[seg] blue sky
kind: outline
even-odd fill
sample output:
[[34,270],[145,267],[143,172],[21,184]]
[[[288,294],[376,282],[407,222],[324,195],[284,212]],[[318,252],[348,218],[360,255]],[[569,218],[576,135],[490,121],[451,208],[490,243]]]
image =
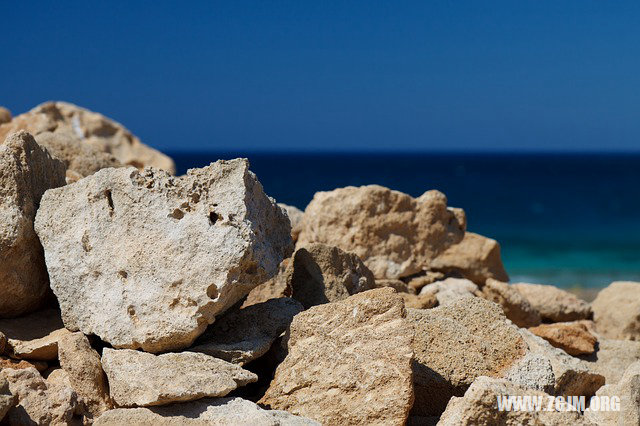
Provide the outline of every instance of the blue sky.
[[640,2],[569,1],[267,1],[238,1],[150,2],[13,2],[3,6],[0,15],[1,59],[0,102],[17,114],[49,99],[66,100],[103,113],[125,124],[145,142],[165,150],[215,150],[238,151],[269,150],[499,150],[640,151]]

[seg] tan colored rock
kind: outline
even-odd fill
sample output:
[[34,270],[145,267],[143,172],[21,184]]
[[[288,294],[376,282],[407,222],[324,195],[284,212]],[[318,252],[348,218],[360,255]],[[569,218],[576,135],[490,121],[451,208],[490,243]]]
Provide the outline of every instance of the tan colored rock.
[[462,241],[451,246],[432,261],[429,267],[433,270],[440,271],[449,275],[454,274],[458,274],[472,281],[481,287],[487,279],[495,279],[501,281],[509,281],[509,278],[503,265],[500,253],[500,246],[498,242],[492,239],[470,232],[466,232]]
[[406,308],[421,309],[429,309],[438,306],[438,301],[436,295],[432,293],[426,294],[422,294],[418,295],[406,293],[397,293],[403,298],[404,302]]
[[512,286],[504,282],[492,279],[487,279],[480,296],[501,306],[507,318],[519,327],[532,327],[540,324],[541,320],[540,316],[537,310],[531,306],[529,302]]
[[402,299],[389,287],[360,293],[338,302],[315,306],[297,315],[290,326],[287,357],[278,367],[271,385],[260,402],[275,409],[280,409],[316,420],[325,424],[405,424],[413,401],[413,393],[411,368],[412,352],[411,346],[412,330],[406,319]]
[[294,206],[289,205],[282,203],[277,203],[287,214],[290,220],[292,229],[291,233],[293,241],[297,241],[300,232],[302,228],[302,221],[304,216],[304,212]]
[[355,254],[345,252],[336,247],[329,246],[322,244],[313,244],[297,249],[287,272],[287,278],[292,291],[292,297],[302,303],[305,308],[325,303],[343,300],[353,294],[372,289],[375,285],[375,280],[372,273]]
[[[503,379],[484,377],[478,377],[465,393],[463,397],[455,397],[451,399],[440,419],[437,426],[454,426],[503,425],[508,426],[531,425],[559,426],[572,425],[579,426],[592,424],[584,419],[577,411],[545,411],[541,408],[546,408],[551,396],[543,392],[521,388]],[[543,402],[540,410],[498,410],[498,399],[504,396],[531,396]]]
[[102,115],[66,102],[46,102],[25,113],[17,116],[10,122],[0,126],[0,141],[10,133],[20,130],[25,130],[36,136],[45,132],[73,134],[84,143],[100,151],[112,154],[120,163],[141,168],[149,166],[165,170],[171,173],[175,173],[175,164],[169,157],[156,150],[145,145],[135,136],[120,124]]
[[97,417],[112,406],[109,396],[107,380],[103,371],[99,354],[91,346],[86,336],[79,332],[67,334],[60,339],[58,346],[59,358],[62,369],[67,375],[70,385],[76,392],[86,408],[84,415],[90,418]]
[[12,120],[12,116],[11,112],[7,108],[0,106],[0,125],[10,122]]
[[397,279],[379,279],[374,281],[375,288],[390,287],[394,289],[399,293],[409,293],[414,295],[417,294],[414,288],[409,287],[407,283],[401,280]]
[[108,378],[111,397],[117,405],[122,407],[164,405],[170,403],[194,400],[206,397],[222,397],[238,387],[257,381],[256,375],[234,364],[200,353],[191,352],[171,353],[156,355],[128,349],[118,350],[104,348],[102,359],[102,366]]
[[8,380],[10,393],[17,397],[18,405],[10,409],[6,417],[9,424],[29,424],[48,425],[71,424],[78,406],[77,396],[73,390],[63,384],[47,383],[35,369],[31,368],[24,369],[4,369],[0,371],[0,380],[4,379]]
[[634,341],[606,339],[599,338],[598,343],[597,352],[583,358],[588,364],[591,370],[604,376],[606,380],[606,384],[615,384],[621,379],[622,375],[627,368],[636,361],[640,361],[640,342]]
[[439,305],[445,305],[453,303],[462,298],[474,298],[479,292],[478,288],[471,280],[456,278],[448,278],[444,280],[435,282],[422,287],[420,294],[423,295],[434,294],[437,300]]
[[17,369],[34,368],[41,372],[45,371],[48,367],[47,363],[43,362],[33,361],[31,362],[23,360],[18,360],[2,356],[0,356],[0,370],[5,369]]
[[514,363],[525,356],[526,346],[516,327],[509,323],[498,305],[480,298],[463,298],[448,305],[426,310],[408,309],[407,319],[414,325],[415,333],[413,344],[415,359],[414,366],[415,402],[412,412],[412,416],[430,416],[442,414],[451,396],[461,396],[476,378],[480,376],[503,377]]
[[10,339],[8,341],[9,351],[13,357],[21,359],[40,361],[50,361],[57,360],[58,356],[58,342],[62,337],[70,332],[64,328],[61,328],[52,332],[44,337],[36,339],[23,341],[24,340]]
[[276,299],[284,297],[291,297],[291,289],[287,279],[287,268],[291,260],[290,257],[283,260],[279,265],[277,274],[270,279],[254,288],[250,291],[242,306],[244,308],[256,304],[262,303],[272,299]]
[[586,326],[580,321],[571,322],[548,324],[544,324],[528,329],[534,334],[546,340],[552,345],[565,351],[570,355],[580,355],[593,353],[597,342],[597,338],[589,332]]
[[423,287],[427,285],[438,281],[442,281],[447,278],[444,273],[440,272],[430,271],[426,271],[422,274],[414,277],[409,278],[407,285],[410,293],[418,294]]
[[10,393],[8,381],[4,378],[0,378],[0,422],[1,422],[10,409],[16,405],[17,401],[16,397]]
[[251,289],[276,274],[279,263],[292,251],[289,221],[272,199],[267,197],[245,158],[228,161],[219,161],[201,169],[191,169],[185,177],[174,178],[161,171],[150,169],[140,172],[132,168],[104,169],[76,183],[46,193],[37,214],[35,228],[44,246],[52,289],[59,301],[65,326],[71,330],[96,335],[117,348],[140,348],[151,353],[189,347],[216,317],[247,295]]
[[[598,425],[640,425],[640,362],[635,362],[626,369],[620,381],[616,384],[605,385],[598,390],[595,395],[599,397],[597,403],[604,405],[606,400],[608,403],[609,410],[603,409],[606,407],[592,407],[585,413],[585,417],[589,420]],[[612,402],[615,397],[617,401]],[[597,402],[593,400],[592,405]]]
[[[82,142],[82,140],[70,131],[67,132],[61,131],[56,133],[50,132],[45,132],[37,135],[35,139],[39,145],[44,147],[55,157],[63,161],[67,169],[67,178],[69,179],[70,173],[76,173],[81,177],[88,176],[103,168],[114,167],[120,167],[123,165],[112,154],[103,151],[92,145]],[[74,181],[80,180],[74,177]]]
[[635,340],[640,340],[640,283],[632,282],[615,282],[599,292],[598,295],[591,305],[594,313],[594,320],[598,332],[605,337],[612,339]]
[[42,247],[34,230],[33,224],[42,195],[47,189],[65,185],[65,170],[64,165],[39,146],[30,134],[22,132],[10,135],[6,140],[0,136],[0,295],[0,317],[12,317],[21,315],[38,308],[43,300],[48,288],[48,280]]
[[289,298],[280,298],[238,309],[230,310],[213,324],[196,341],[196,345],[189,349],[194,352],[200,352],[231,362],[243,365],[264,355],[279,336],[286,330],[296,314],[304,310],[303,306],[296,300]]
[[415,199],[406,194],[375,185],[341,188],[328,192],[317,192],[305,211],[303,225],[298,240],[298,248],[313,243],[321,243],[337,247],[357,255],[373,273],[375,277],[393,279],[407,277],[428,269],[432,261],[452,245],[461,241],[464,235],[465,223],[461,223],[460,213],[447,208],[446,196],[438,191],[429,191]]
[[585,319],[589,319],[592,314],[591,308],[588,303],[578,298],[575,295],[550,285],[518,283],[512,285],[529,303],[530,305],[538,311],[543,321],[556,322],[565,322]]
[[240,398],[219,398],[217,399],[204,399],[197,401],[159,407],[143,408],[119,409],[108,411],[95,421],[94,426],[121,426],[127,424],[153,426],[210,425],[228,426],[243,425],[270,426],[320,426],[317,422],[281,411],[275,411],[264,410],[254,403]]
[[4,354],[5,352],[7,340],[6,336],[0,330],[0,355]]

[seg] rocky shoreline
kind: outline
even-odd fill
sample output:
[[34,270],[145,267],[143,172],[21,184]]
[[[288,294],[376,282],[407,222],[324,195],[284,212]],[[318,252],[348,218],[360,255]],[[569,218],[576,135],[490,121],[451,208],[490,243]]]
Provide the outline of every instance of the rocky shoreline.
[[[381,186],[346,187],[316,194],[304,212],[270,199],[245,159],[219,161],[176,178],[173,160],[143,143],[123,126],[99,114],[64,102],[48,102],[15,117],[0,107],[0,379],[0,420],[1,424],[276,425],[348,424],[475,425],[517,424],[640,425],[640,283],[617,282],[600,291],[591,303],[555,286],[509,282],[497,241],[468,231],[464,210],[448,206],[446,196],[433,189],[416,198]],[[535,395],[546,398],[565,397],[619,396],[620,411],[500,411],[496,401],[505,395]]]

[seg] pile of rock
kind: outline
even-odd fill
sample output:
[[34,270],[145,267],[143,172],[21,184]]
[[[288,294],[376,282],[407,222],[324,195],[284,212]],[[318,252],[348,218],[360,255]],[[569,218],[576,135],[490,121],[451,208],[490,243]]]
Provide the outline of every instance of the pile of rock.
[[[0,419],[10,424],[216,424],[304,425],[319,424],[637,424],[640,420],[640,283],[612,283],[590,304],[554,286],[509,283],[496,241],[467,231],[464,211],[449,207],[442,193],[431,190],[417,198],[379,186],[349,187],[318,193],[304,212],[269,199],[246,160],[220,161],[177,178],[171,175],[172,164],[145,147],[121,125],[94,113],[63,103],[46,103],[18,117],[0,113],[0,216]],[[496,401],[506,395],[559,396],[620,396],[621,412],[500,411]]]

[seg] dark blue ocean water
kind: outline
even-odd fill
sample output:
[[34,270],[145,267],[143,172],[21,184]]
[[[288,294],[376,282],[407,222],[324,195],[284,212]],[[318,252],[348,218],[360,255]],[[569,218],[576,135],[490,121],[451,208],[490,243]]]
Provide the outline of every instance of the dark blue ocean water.
[[468,230],[497,239],[501,244],[504,263],[513,281],[539,282],[563,286],[602,287],[614,280],[640,280],[640,155],[500,154],[331,154],[173,153],[180,174],[192,167],[200,167],[218,159],[247,157],[267,193],[278,201],[304,208],[316,192],[351,185],[378,184],[417,196],[430,189],[438,189],[447,195],[450,206],[462,207],[468,215]]

